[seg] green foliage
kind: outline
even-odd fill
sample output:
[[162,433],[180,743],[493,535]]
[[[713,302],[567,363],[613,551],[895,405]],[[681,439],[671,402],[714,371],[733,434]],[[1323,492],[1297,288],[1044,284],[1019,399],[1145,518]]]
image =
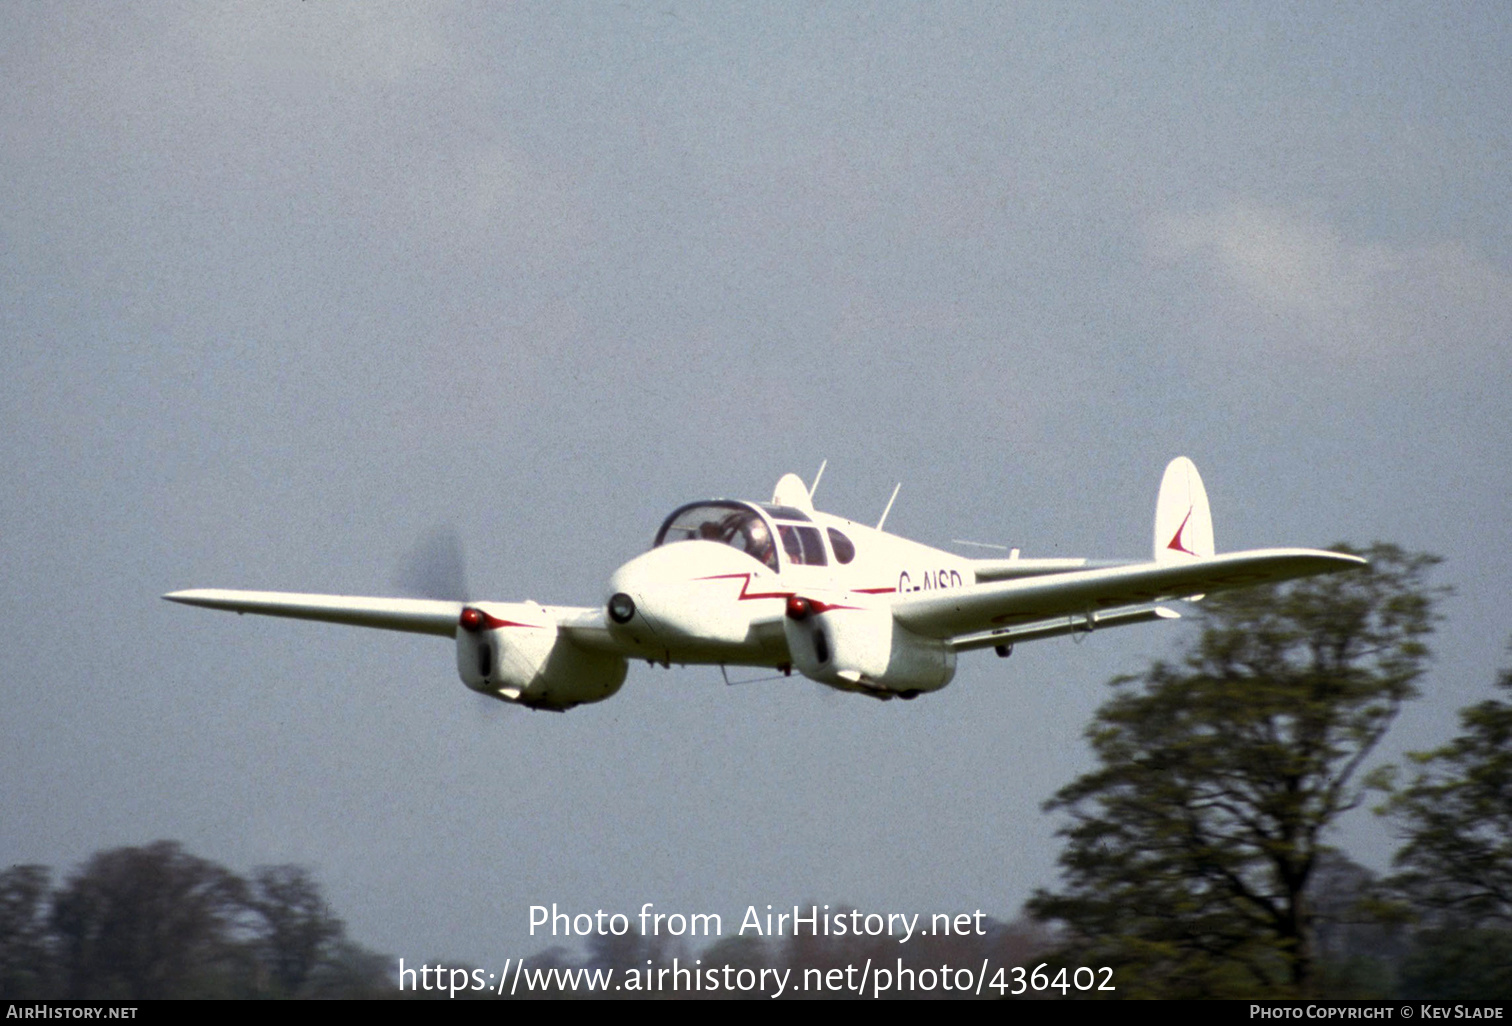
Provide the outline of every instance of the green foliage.
[[1460,926],[1512,926],[1512,669],[1502,673],[1496,686],[1508,699],[1491,699],[1460,711],[1462,733],[1443,748],[1411,756],[1421,769],[1410,785],[1397,794],[1383,811],[1396,818],[1407,841],[1394,859],[1401,872],[1391,880],[1396,889],[1432,921]]
[[1395,818],[1404,843],[1394,859],[1399,872],[1387,882],[1401,912],[1426,926],[1414,939],[1414,946],[1399,968],[1399,994],[1413,998],[1512,1000],[1512,670],[1503,670],[1495,686],[1502,695],[1460,710],[1461,733],[1442,748],[1410,755],[1419,771],[1379,812]]
[[1371,561],[1367,570],[1209,597],[1202,605],[1203,633],[1178,664],[1156,663],[1142,674],[1113,680],[1114,693],[1087,732],[1100,767],[1066,786],[1045,807],[1070,815],[1061,862],[1065,891],[1037,893],[1028,907],[1037,918],[1067,924],[1069,949],[1082,959],[1118,965],[1131,991],[1166,997],[1241,997],[1299,995],[1312,991],[1315,917],[1307,890],[1326,848],[1323,835],[1339,816],[1360,804],[1367,789],[1360,770],[1424,671],[1438,590],[1425,583],[1436,558],[1377,543],[1362,554]]
[[1501,930],[1452,928],[1426,931],[1418,935],[1413,949],[1400,967],[1398,987],[1400,996],[1416,999],[1502,1001],[1512,1000],[1512,931]]

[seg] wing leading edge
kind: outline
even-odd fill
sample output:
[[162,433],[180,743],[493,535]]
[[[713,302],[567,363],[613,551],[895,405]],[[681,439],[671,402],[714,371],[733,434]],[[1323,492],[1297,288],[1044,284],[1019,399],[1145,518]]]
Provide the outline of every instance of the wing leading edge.
[[[456,601],[215,589],[192,589],[165,594],[162,598],[176,603],[218,610],[324,622],[455,638],[464,603]],[[606,651],[618,651],[605,628],[603,609],[579,607],[539,606],[531,604],[541,624],[549,622],[584,645]],[[482,602],[474,603],[486,611],[510,604]]]
[[163,598],[176,603],[220,610],[310,620],[391,630],[455,637],[463,603],[452,601],[213,589],[194,589],[165,594]]
[[1108,621],[1113,610],[1357,568],[1368,564],[1357,556],[1310,549],[1266,549],[1229,553],[1176,564],[1149,563],[1009,580],[972,587],[913,594],[896,602],[892,608],[896,622],[919,635],[948,640],[987,633],[1059,617],[1085,617],[1089,626]]

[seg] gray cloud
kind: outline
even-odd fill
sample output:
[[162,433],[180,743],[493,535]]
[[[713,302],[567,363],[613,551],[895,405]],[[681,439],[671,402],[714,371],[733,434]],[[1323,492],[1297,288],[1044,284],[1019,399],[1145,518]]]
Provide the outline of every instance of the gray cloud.
[[1233,202],[1207,214],[1162,216],[1150,226],[1150,256],[1158,264],[1186,264],[1211,291],[1211,301],[1225,320],[1245,319],[1262,323],[1261,333],[1282,353],[1295,356],[1310,351],[1335,360],[1347,360],[1352,371],[1367,373],[1414,357],[1428,361],[1447,354],[1458,361],[1467,350],[1482,358],[1505,357],[1512,334],[1512,275],[1458,240],[1399,245],[1351,240],[1325,220],[1282,209]]

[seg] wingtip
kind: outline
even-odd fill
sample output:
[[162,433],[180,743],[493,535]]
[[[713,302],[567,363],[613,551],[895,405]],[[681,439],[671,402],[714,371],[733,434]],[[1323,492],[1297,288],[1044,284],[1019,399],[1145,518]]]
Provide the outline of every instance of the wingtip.
[[192,605],[199,604],[206,596],[206,589],[187,589],[164,594],[159,597],[164,600],[179,604]]
[[1353,553],[1341,552],[1329,550],[1323,553],[1341,564],[1340,570],[1367,567],[1371,565],[1368,559]]

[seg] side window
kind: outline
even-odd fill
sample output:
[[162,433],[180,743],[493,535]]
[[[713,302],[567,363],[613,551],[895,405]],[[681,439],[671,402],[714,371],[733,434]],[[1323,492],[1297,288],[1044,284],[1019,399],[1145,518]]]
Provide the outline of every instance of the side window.
[[828,561],[821,535],[816,527],[798,527],[796,531],[802,543],[804,558],[806,565],[823,566],[827,565]]
[[842,564],[849,564],[855,557],[855,546],[848,537],[834,528],[829,528],[828,533],[830,541],[834,551],[836,560]]
[[756,514],[747,512],[743,514],[738,513],[726,518],[724,527],[729,544],[765,564],[774,572],[778,570],[776,550],[766,523]]
[[790,563],[797,565],[824,566],[829,562],[823,546],[822,538],[817,528],[785,524],[778,524],[778,530],[782,545]]
[[797,564],[804,564],[802,545],[797,533],[797,529],[793,526],[785,524],[778,524],[778,530],[781,543],[790,563]]

